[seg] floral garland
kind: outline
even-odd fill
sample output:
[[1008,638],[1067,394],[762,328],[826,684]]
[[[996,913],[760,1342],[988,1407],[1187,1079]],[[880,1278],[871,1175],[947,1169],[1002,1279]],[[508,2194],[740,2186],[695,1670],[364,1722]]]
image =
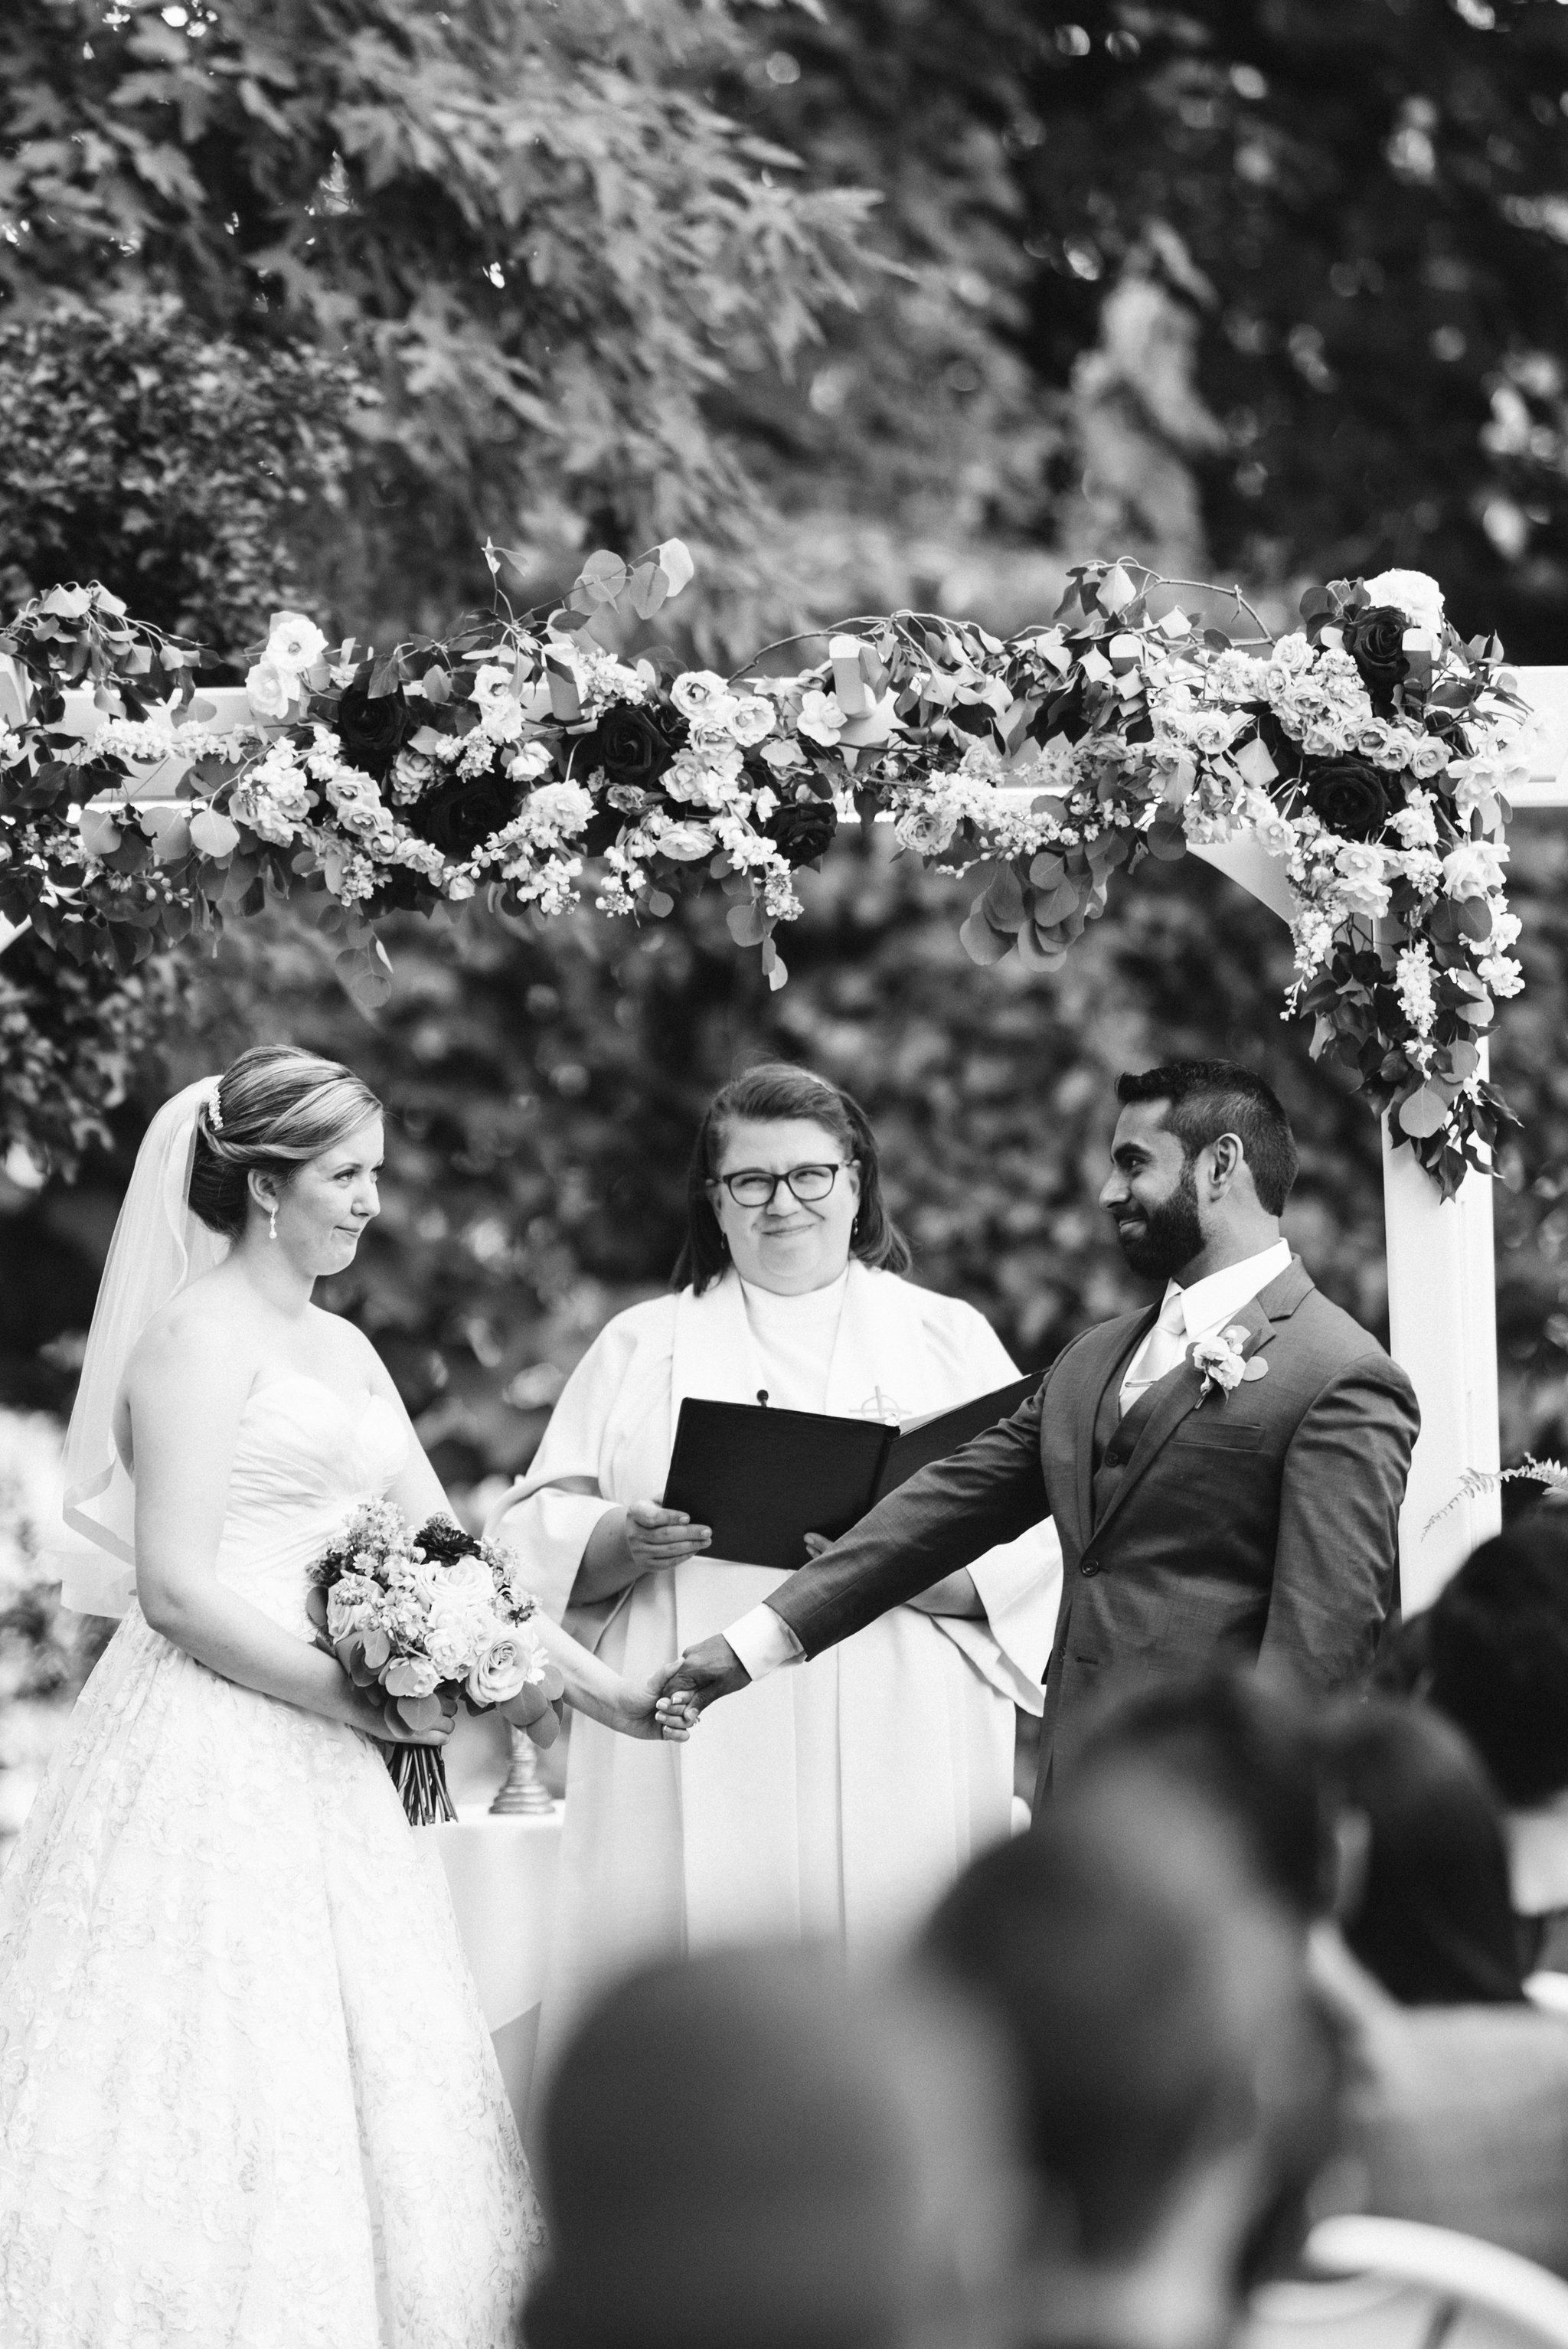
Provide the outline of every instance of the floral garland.
[[[1480,1045],[1497,1001],[1522,985],[1504,892],[1506,793],[1524,775],[1523,707],[1495,638],[1461,641],[1426,575],[1404,571],[1308,591],[1296,633],[1258,636],[1240,642],[1166,605],[1170,583],[1129,562],[1078,566],[1054,620],[1004,642],[974,625],[912,613],[845,622],[829,636],[828,658],[791,675],[686,670],[665,652],[623,660],[613,648],[631,618],[648,620],[692,575],[685,547],[670,541],[631,565],[598,553],[556,611],[495,616],[377,658],[282,613],[246,680],[254,729],[215,731],[191,686],[195,653],[135,624],[101,587],[60,589],[27,606],[0,639],[30,688],[24,722],[0,732],[0,911],[79,960],[104,954],[129,969],[155,945],[302,892],[345,936],[346,965],[367,965],[381,916],[485,896],[503,911],[560,915],[590,888],[603,911],[659,919],[694,885],[723,887],[736,941],[758,946],[774,985],[786,976],[773,933],[799,912],[796,871],[819,861],[846,815],[891,821],[898,845],[944,871],[989,868],[961,933],[973,957],[1052,969],[1104,905],[1113,872],[1252,833],[1283,864],[1294,905],[1296,975],[1286,1009],[1314,1016],[1313,1052],[1335,1052],[1449,1196],[1470,1165],[1484,1167],[1512,1113],[1480,1074]],[[171,801],[154,808],[123,796],[134,769],[160,759],[181,770]],[[62,688],[90,683],[106,719],[88,743],[63,730]]]

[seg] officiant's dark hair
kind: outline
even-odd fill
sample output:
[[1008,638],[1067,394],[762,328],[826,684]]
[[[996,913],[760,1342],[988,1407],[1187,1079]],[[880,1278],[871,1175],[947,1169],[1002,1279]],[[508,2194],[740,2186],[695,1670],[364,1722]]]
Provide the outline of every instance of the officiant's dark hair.
[[690,1285],[699,1296],[724,1274],[729,1257],[709,1195],[730,1122],[810,1121],[828,1129],[860,1172],[861,1195],[850,1252],[865,1265],[907,1274],[913,1259],[908,1243],[887,1212],[882,1187],[877,1143],[864,1111],[849,1092],[808,1070],[788,1062],[769,1062],[751,1068],[722,1088],[708,1104],[696,1136],[687,1183],[688,1228],[671,1281],[676,1289]]
[[210,1228],[237,1240],[244,1231],[249,1206],[249,1178],[253,1172],[267,1173],[284,1183],[304,1164],[335,1146],[381,1110],[382,1104],[362,1080],[346,1067],[298,1047],[258,1046],[242,1054],[216,1082],[215,1100],[198,1112],[188,1197],[191,1209]]
[[1297,1147],[1283,1106],[1266,1081],[1244,1064],[1218,1060],[1168,1063],[1137,1073],[1125,1073],[1117,1080],[1116,1097],[1120,1104],[1162,1102],[1168,1105],[1166,1127],[1180,1139],[1187,1161],[1222,1134],[1233,1133],[1240,1139],[1260,1206],[1270,1215],[1281,1214],[1300,1170]]

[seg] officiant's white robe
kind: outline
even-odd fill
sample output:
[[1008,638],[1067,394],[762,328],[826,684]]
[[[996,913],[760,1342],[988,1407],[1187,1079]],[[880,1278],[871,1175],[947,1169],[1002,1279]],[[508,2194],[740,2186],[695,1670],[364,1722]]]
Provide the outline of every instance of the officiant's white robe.
[[[936,1618],[903,1606],[828,1653],[710,1709],[686,1745],[636,1743],[574,1717],[552,1951],[542,2027],[541,2072],[587,1996],[642,1958],[769,1935],[871,1946],[912,1925],[979,1850],[1010,1831],[1016,1704],[1038,1713],[1059,1597],[1060,1550],[1049,1521],[971,1567],[985,1619]],[[751,1402],[766,1388],[775,1405],[903,1421],[958,1405],[1017,1376],[1002,1343],[974,1308],[853,1261],[831,1294],[784,1299],[744,1288],[733,1268],[699,1298],[689,1289],[634,1307],[608,1323],[563,1390],[519,1501],[500,1525],[544,1608],[561,1619],[590,1534],[605,1507],[661,1495],[684,1397]],[[642,1680],[767,1597],[784,1578],[780,1572],[698,1557],[637,1581],[597,1623],[571,1622],[614,1667]]]

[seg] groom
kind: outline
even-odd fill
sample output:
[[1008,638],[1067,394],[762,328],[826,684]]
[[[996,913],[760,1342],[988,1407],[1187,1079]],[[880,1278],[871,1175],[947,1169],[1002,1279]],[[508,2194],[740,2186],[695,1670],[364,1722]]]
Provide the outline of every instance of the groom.
[[1419,1416],[1409,1380],[1367,1331],[1321,1295],[1280,1234],[1279,1218],[1298,1169],[1295,1139],[1273,1090],[1245,1065],[1205,1060],[1120,1077],[1110,1174],[1100,1194],[1131,1269],[1166,1285],[1160,1304],[1092,1328],[1064,1349],[1037,1394],[1014,1415],[899,1486],[842,1538],[728,1630],[686,1652],[666,1685],[708,1702],[833,1644],[1052,1513],[1065,1558],[1063,1596],[1047,1676],[1039,1790],[1072,1764],[1093,1700],[1109,1677],[1225,1655],[1247,1658],[1318,1690],[1349,1685],[1367,1668],[1395,1588],[1398,1519]]

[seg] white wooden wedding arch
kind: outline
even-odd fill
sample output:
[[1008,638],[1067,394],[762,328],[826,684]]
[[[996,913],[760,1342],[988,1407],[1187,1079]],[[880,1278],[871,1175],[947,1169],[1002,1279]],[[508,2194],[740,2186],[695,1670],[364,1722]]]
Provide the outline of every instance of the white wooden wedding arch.
[[[1498,1390],[1492,1192],[1489,1179],[1471,1173],[1453,1200],[1446,1203],[1408,1149],[1393,1149],[1386,1130],[1382,1144],[1391,1350],[1414,1381],[1423,1418],[1400,1525],[1401,1581],[1406,1610],[1425,1607],[1473,1547],[1496,1530],[1501,1517],[1496,1488],[1455,1498],[1466,1470],[1495,1471],[1499,1464]],[[1518,669],[1519,688],[1542,722],[1532,780],[1513,795],[1514,811],[1568,808],[1568,667]],[[1283,865],[1248,834],[1222,846],[1193,846],[1192,851],[1285,920],[1292,915]],[[253,714],[244,690],[202,688],[219,726],[248,724]],[[101,722],[89,693],[67,695],[67,726],[85,738]],[[141,777],[129,795],[155,804],[169,792],[173,779],[167,761]],[[22,703],[7,661],[0,660],[0,722],[19,713]],[[17,933],[0,920],[0,953]]]

